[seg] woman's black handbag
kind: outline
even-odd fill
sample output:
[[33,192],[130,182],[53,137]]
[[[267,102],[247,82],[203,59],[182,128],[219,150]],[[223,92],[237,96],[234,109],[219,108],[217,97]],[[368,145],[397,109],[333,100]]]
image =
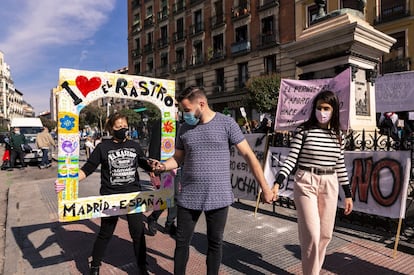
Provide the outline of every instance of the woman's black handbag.
[[21,148],[23,152],[28,153],[32,152],[32,148],[31,147],[29,144],[21,144]]

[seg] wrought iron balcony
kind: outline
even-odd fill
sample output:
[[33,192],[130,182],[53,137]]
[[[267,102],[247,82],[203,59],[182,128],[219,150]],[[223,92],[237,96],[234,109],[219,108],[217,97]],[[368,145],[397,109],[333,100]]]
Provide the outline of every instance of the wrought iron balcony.
[[137,33],[141,31],[141,21],[139,20],[135,20],[137,21],[134,21],[132,28],[132,33]]
[[165,65],[160,66],[157,70],[157,74],[161,75],[162,76],[168,75],[170,72],[170,66],[167,64]]
[[185,1],[183,0],[181,1],[179,1],[173,5],[173,13],[175,14],[185,11]]
[[200,3],[204,2],[204,0],[190,0],[190,5],[196,5]]
[[217,15],[213,17],[212,16],[210,20],[211,24],[211,28],[214,29],[222,26],[226,24],[225,19],[224,14],[217,14]]
[[153,26],[154,24],[154,22],[153,15],[152,15],[148,17],[144,20],[144,28]]
[[204,26],[203,22],[199,22],[190,26],[190,35],[194,35],[201,34],[203,31],[204,33]]
[[250,15],[250,11],[248,7],[246,6],[242,6],[240,7],[233,7],[232,10],[232,20],[237,20],[243,18],[244,18]]
[[179,73],[185,71],[186,67],[186,65],[184,61],[180,61],[182,62],[177,62],[172,65],[171,72],[174,73]]
[[189,61],[189,66],[200,66],[204,64],[204,60],[203,56],[192,56],[190,62]]
[[158,39],[158,49],[160,49],[168,46],[169,42],[169,41],[168,37],[166,37]]
[[236,42],[231,45],[231,54],[237,54],[246,53],[250,52],[251,48],[251,44],[250,41],[238,41],[240,42]]
[[144,46],[143,53],[149,53],[153,52],[154,48],[154,44],[152,43],[148,43],[150,44],[145,44]]
[[140,2],[142,1],[138,0],[133,0],[132,3],[132,8],[135,9],[141,7],[141,3]]
[[279,0],[263,0],[261,4],[260,2],[259,5],[257,7],[258,11],[262,11],[270,8],[275,7],[279,5]]
[[379,18],[378,18],[374,21],[374,25],[375,25],[388,22],[410,16],[410,11],[406,9],[406,7],[404,3],[403,5],[399,4],[401,5],[396,5],[387,9],[382,9]]
[[258,37],[258,47],[261,48],[272,47],[277,45],[278,43],[276,39],[276,34],[272,32],[269,32],[265,34],[259,34]]
[[225,51],[221,49],[214,49],[211,54],[208,55],[208,61],[211,63],[213,63],[224,59],[225,57]]
[[132,50],[132,56],[134,59],[138,58],[142,56],[141,50],[142,49],[138,48],[134,50]]
[[185,31],[180,31],[178,32],[174,32],[173,34],[173,38],[174,42],[178,42],[184,40],[186,38]]
[[160,22],[168,19],[168,10],[167,8],[163,8],[162,10],[157,13],[157,17],[159,23]]

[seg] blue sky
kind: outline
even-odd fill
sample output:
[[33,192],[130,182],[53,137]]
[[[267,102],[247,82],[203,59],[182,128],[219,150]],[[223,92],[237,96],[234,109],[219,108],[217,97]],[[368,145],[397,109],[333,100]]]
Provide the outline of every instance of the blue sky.
[[0,4],[0,50],[4,55],[5,62],[10,66],[12,79],[16,88],[23,93],[23,99],[35,108],[36,115],[44,111],[49,111],[49,104],[50,90],[58,85],[59,68],[67,68],[97,71],[112,71],[127,66],[128,59],[127,38],[127,0],[43,0],[39,1],[21,0],[2,0]]

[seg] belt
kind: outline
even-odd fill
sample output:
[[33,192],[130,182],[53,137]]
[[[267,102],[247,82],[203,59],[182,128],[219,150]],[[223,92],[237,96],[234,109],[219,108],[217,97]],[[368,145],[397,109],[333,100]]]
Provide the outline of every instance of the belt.
[[326,168],[308,167],[300,165],[297,167],[301,170],[308,171],[315,174],[320,175],[331,175],[335,173],[335,169],[331,168]]

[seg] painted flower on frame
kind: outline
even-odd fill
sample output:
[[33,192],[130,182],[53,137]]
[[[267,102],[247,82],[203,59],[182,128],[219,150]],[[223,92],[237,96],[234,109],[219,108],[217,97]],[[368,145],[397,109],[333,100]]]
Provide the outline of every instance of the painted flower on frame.
[[169,133],[173,132],[174,128],[173,122],[171,121],[166,121],[163,126],[164,132]]
[[64,117],[60,119],[61,126],[60,127],[65,129],[69,131],[70,130],[75,126],[75,118],[67,115],[64,116]]

